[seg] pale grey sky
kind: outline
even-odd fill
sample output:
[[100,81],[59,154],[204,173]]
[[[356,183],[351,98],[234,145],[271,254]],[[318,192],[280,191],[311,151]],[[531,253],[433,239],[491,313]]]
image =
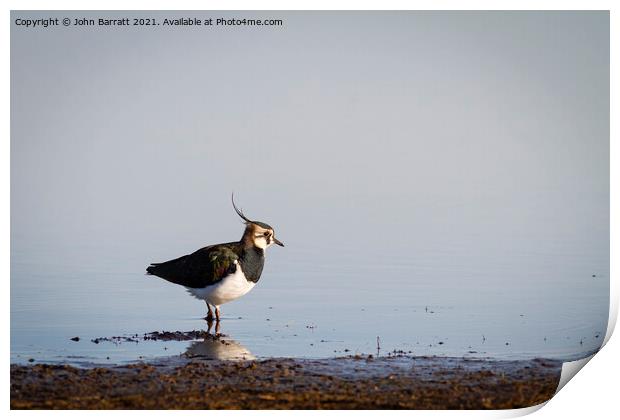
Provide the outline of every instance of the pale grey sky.
[[[285,26],[254,28],[64,28],[31,29],[11,26],[11,132],[12,232],[15,250],[43,240],[59,244],[75,241],[145,242],[150,254],[165,253],[161,244],[181,236],[187,245],[235,239],[240,229],[228,201],[232,190],[249,216],[273,224],[286,244],[340,249],[353,241],[366,244],[378,254],[390,254],[392,245],[417,249],[463,244],[482,250],[509,254],[525,248],[556,246],[567,252],[588,252],[608,258],[609,200],[609,21],[608,12],[237,12],[236,16],[282,18]],[[117,16],[194,16],[203,18],[234,14],[217,12],[139,12]],[[12,12],[12,20],[24,16],[86,16],[86,12]],[[115,17],[113,11],[92,16]]]

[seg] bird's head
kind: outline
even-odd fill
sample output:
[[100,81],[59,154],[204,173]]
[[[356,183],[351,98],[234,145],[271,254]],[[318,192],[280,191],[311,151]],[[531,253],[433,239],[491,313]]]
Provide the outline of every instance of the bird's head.
[[246,227],[242,241],[247,245],[252,245],[257,248],[264,250],[273,244],[275,244],[283,247],[285,245],[275,237],[274,229],[269,225],[262,222],[249,220],[240,209],[238,209],[234,202],[234,196],[232,202],[234,208],[237,214],[244,220]]

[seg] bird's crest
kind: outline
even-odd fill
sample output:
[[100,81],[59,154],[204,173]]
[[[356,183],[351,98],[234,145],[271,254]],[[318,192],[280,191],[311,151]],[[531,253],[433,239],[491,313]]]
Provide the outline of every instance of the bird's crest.
[[232,204],[237,214],[247,223],[254,223],[246,217],[243,213],[236,205],[234,201],[234,192],[231,196],[231,198]]

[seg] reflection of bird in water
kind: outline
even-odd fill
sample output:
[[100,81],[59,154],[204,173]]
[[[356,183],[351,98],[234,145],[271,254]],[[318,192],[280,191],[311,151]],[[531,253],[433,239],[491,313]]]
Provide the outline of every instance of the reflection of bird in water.
[[219,332],[219,321],[215,326],[215,334],[210,333],[212,322],[208,323],[208,336],[201,341],[193,342],[187,349],[185,355],[189,357],[199,357],[214,360],[256,360],[255,356],[246,348],[236,341],[223,337]]

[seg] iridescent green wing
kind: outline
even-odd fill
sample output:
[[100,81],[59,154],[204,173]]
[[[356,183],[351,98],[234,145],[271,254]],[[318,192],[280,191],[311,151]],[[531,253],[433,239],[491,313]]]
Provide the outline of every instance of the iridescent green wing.
[[236,263],[238,259],[238,255],[231,247],[222,245],[223,246],[217,246],[210,250],[208,254],[209,261],[208,270],[205,274],[205,279],[210,280],[210,284],[217,282],[228,275],[234,273],[236,270]]
[[203,248],[191,254],[169,261],[163,263],[153,264],[146,270],[149,273],[165,279],[171,282],[192,288],[203,288],[216,283],[227,275],[235,272],[237,268],[236,263],[239,257],[237,249],[238,243],[225,244],[215,245]]
[[190,275],[192,279],[191,283],[196,285],[189,287],[195,287],[202,288],[216,283],[228,275],[236,271],[236,262],[239,258],[235,248],[235,243],[231,244],[227,244],[215,245],[203,248],[195,252],[189,256],[188,269]]

